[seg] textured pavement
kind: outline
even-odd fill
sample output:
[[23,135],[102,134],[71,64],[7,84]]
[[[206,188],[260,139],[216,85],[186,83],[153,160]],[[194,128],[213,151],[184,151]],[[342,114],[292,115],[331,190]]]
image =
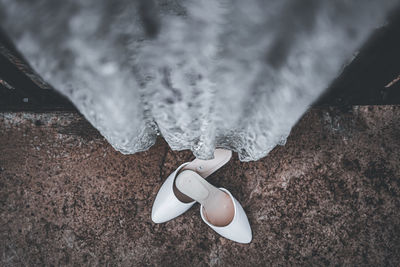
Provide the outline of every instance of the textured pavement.
[[257,162],[241,163],[235,153],[232,160],[209,178],[210,182],[228,189],[243,204],[253,230],[253,242],[248,245],[234,243],[217,235],[201,221],[198,204],[185,214],[165,224],[153,224],[150,218],[152,202],[164,179],[180,164],[193,158],[190,151],[171,151],[162,138],[148,151],[131,155],[123,155],[116,151],[81,117],[74,113],[0,113],[0,266],[7,266],[215,266],[324,265],[399,266],[400,259],[400,106],[363,106],[345,110],[322,108],[310,110],[293,129],[285,146],[278,146],[266,157]]

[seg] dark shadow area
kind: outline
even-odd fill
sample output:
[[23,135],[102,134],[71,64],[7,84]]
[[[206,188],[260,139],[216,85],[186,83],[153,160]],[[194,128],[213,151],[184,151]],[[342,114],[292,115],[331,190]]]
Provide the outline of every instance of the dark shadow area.
[[67,111],[76,110],[73,104],[67,99],[57,92],[36,73],[32,69],[22,55],[20,54],[6,34],[0,28],[0,111],[38,111],[36,112],[62,110]]
[[387,25],[375,31],[359,51],[358,55],[354,59],[333,82],[326,92],[315,104],[315,106],[340,106],[363,105],[377,105],[400,104],[400,81],[399,81],[400,71],[400,9],[397,9],[391,16]]

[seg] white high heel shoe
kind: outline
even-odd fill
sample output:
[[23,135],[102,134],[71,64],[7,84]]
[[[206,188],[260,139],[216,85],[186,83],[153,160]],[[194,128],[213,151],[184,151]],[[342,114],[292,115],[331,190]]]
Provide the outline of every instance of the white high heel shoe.
[[232,155],[232,151],[223,149],[216,149],[214,153],[214,159],[210,160],[204,160],[196,159],[191,162],[187,162],[178,167],[172,174],[170,174],[159,190],[155,199],[152,209],[152,213],[151,217],[153,222],[158,223],[162,223],[170,220],[182,214],[192,207],[196,201],[193,201],[186,203],[178,199],[178,198],[174,192],[174,183],[176,178],[180,175],[180,171],[189,170],[196,172],[201,178],[206,178],[227,163],[230,159]]
[[[210,184],[204,179],[203,179],[196,173],[188,170],[183,172],[176,178],[176,186],[180,191],[200,203],[201,203],[200,212],[202,220],[217,233],[226,238],[241,243],[250,243],[252,239],[252,231],[247,217],[245,212],[240,204],[227,189],[221,188],[217,188]],[[212,210],[214,216],[213,221],[219,220],[221,223],[221,219],[216,217],[221,217],[229,218],[220,227],[210,222],[210,217],[205,214],[204,206],[205,206]],[[231,201],[228,205],[225,199],[220,196],[227,197],[221,191],[225,192],[230,198]],[[217,203],[221,205],[221,207],[216,207]]]

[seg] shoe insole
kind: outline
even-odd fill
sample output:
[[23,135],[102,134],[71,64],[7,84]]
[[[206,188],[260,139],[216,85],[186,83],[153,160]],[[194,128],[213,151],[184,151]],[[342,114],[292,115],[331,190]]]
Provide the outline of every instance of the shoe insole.
[[[181,172],[185,170],[190,170],[198,173],[201,177],[206,178],[214,172],[226,164],[230,159],[232,155],[232,151],[224,149],[215,149],[214,154],[214,159],[210,160],[204,160],[196,159],[189,163],[183,168],[182,168]],[[174,181],[173,190],[175,195],[181,202],[188,203],[192,202],[194,200],[189,197],[177,189]]]
[[176,179],[176,186],[179,191],[200,203],[204,209],[203,213],[208,221],[215,226],[226,226],[232,221],[234,214],[234,208],[233,203],[229,195],[209,183],[197,173],[186,169],[185,171],[181,172]]
[[208,160],[204,160],[196,159],[191,162],[185,166],[182,170],[191,170],[197,172],[201,177],[206,178],[224,165],[229,161],[232,155],[232,151],[224,149],[215,149],[214,154],[214,159]]

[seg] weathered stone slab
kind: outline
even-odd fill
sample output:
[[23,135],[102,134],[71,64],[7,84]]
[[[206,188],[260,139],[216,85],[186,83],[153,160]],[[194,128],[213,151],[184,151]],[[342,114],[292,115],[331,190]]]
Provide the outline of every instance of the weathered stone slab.
[[310,110],[293,130],[285,146],[275,148],[267,157],[257,162],[242,163],[235,157],[209,179],[214,184],[228,188],[244,206],[253,229],[254,241],[249,245],[236,244],[218,236],[201,221],[198,206],[173,221],[158,225],[152,223],[150,217],[152,203],[163,180],[180,164],[193,158],[189,151],[173,152],[161,138],[149,151],[125,156],[116,151],[81,117],[75,113],[0,113],[0,266],[82,265],[161,266],[202,266],[213,265],[230,266],[303,265],[399,265],[400,256],[400,106],[364,106],[345,111],[327,108]]

